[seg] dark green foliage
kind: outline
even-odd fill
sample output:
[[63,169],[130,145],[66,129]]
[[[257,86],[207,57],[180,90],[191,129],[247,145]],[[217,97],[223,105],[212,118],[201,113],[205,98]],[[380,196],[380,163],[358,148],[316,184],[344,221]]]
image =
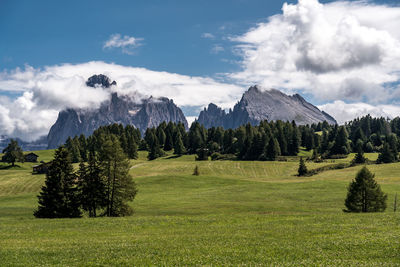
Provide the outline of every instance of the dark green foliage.
[[4,154],[2,158],[3,163],[4,162],[11,163],[13,167],[14,166],[16,161],[24,162],[24,157],[23,152],[21,148],[18,144],[17,140],[11,139],[10,143],[7,146],[2,152]]
[[374,175],[364,166],[357,174],[354,180],[349,184],[348,190],[347,197],[345,201],[346,211],[351,212],[383,212],[386,208],[387,195],[382,192],[380,187],[374,179]]
[[178,132],[175,139],[174,150],[174,154],[178,155],[182,155],[186,153],[186,150],[184,146],[180,132]]
[[359,143],[357,147],[357,153],[352,161],[353,164],[362,164],[366,162],[368,160],[364,157],[364,153],[362,149],[362,145]]
[[161,148],[157,137],[151,132],[149,132],[146,136],[148,140],[147,142],[149,147],[149,151],[148,158],[149,160],[153,160],[160,157],[164,156],[165,153],[163,152]]
[[87,211],[90,217],[97,217],[97,210],[102,208],[106,206],[106,194],[105,185],[103,180],[101,171],[100,164],[95,154],[91,153],[89,156],[87,167],[83,162],[80,163],[78,173],[78,180],[79,196],[81,205],[83,210]]
[[269,143],[266,149],[265,155],[265,159],[271,161],[273,161],[277,159],[277,157],[281,155],[279,144],[276,138],[270,138]]
[[208,160],[208,158],[209,152],[207,148],[199,148],[196,153],[196,160],[200,161],[204,160]]
[[382,150],[379,155],[377,161],[377,163],[392,163],[396,161],[397,161],[397,154],[395,154],[391,148],[390,149],[389,143],[386,142],[383,146]]
[[133,200],[137,192],[135,183],[129,173],[130,164],[128,159],[121,148],[121,145],[118,139],[115,135],[111,134],[105,138],[100,154],[101,170],[105,185],[106,203],[106,209],[103,215],[110,216],[123,216],[130,215],[134,212],[131,207],[126,203]]
[[298,176],[303,176],[307,174],[308,172],[307,168],[304,161],[302,157],[300,157],[298,172]]
[[200,175],[199,169],[197,165],[196,165],[194,169],[193,175],[198,176]]
[[62,146],[56,150],[54,159],[48,169],[48,173],[46,175],[45,186],[43,186],[39,196],[38,195],[39,203],[38,210],[34,211],[34,216],[40,218],[67,218],[80,217],[81,213],[79,207],[80,205],[78,193],[78,189],[76,183],[76,179],[70,159],[68,151]]
[[332,147],[330,151],[330,155],[346,155],[350,153],[350,150],[348,142],[348,134],[346,129],[344,126],[340,126],[342,127],[339,127],[338,132],[336,136]]

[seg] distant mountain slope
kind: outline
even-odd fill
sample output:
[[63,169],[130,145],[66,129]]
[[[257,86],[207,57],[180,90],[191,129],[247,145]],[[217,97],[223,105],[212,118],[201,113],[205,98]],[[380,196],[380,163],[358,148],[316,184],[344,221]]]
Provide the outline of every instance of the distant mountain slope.
[[[54,148],[65,142],[68,137],[83,134],[87,136],[93,133],[93,131],[102,126],[116,123],[120,123],[124,125],[133,125],[139,129],[143,134],[147,128],[158,126],[162,121],[182,122],[187,129],[188,125],[186,119],[181,109],[176,106],[173,101],[166,98],[155,98],[151,97],[147,99],[138,102],[127,96],[118,96],[117,93],[111,93],[111,99],[101,104],[100,108],[96,109],[69,109],[61,111],[56,122],[51,128],[47,137],[48,143],[48,148]],[[89,78],[87,85],[94,87],[100,86],[106,88],[116,84],[116,81],[111,82],[108,77],[101,75],[96,75]]]
[[267,91],[263,91],[257,86],[251,86],[243,95],[241,99],[228,114],[223,110],[212,103],[199,114],[198,122],[202,124],[207,128],[215,126],[221,126],[225,128],[236,128],[243,124],[250,123],[254,125],[263,120],[274,121],[279,120],[286,121],[290,121],[294,120],[297,124],[302,125],[316,123],[326,121],[330,124],[336,124],[336,120],[328,114],[320,110],[316,107],[305,100],[298,94],[291,96],[286,95],[278,90],[272,89]]

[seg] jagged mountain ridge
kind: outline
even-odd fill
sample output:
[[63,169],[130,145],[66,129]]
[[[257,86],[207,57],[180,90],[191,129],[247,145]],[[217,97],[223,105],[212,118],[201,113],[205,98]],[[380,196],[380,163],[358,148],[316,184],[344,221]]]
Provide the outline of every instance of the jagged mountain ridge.
[[273,89],[266,91],[261,90],[258,86],[252,86],[244,93],[240,101],[227,113],[223,110],[212,103],[200,113],[197,121],[202,124],[207,128],[221,126],[226,129],[231,128],[236,128],[242,125],[249,123],[256,125],[263,120],[274,121],[279,120],[286,121],[290,121],[294,120],[297,124],[302,125],[316,123],[326,121],[330,124],[337,124],[336,120],[328,114],[320,110],[316,107],[308,102],[298,94],[291,96],[285,94],[278,90]]
[[[116,123],[120,123],[124,125],[132,125],[139,129],[143,134],[147,128],[158,126],[162,121],[182,122],[187,129],[188,127],[187,122],[182,110],[175,105],[172,100],[165,98],[149,98],[138,102],[133,100],[127,96],[120,96],[116,93],[111,93],[111,99],[102,103],[98,109],[67,109],[60,112],[57,120],[50,130],[47,138],[48,144],[48,148],[54,148],[64,143],[68,137],[83,134],[87,136],[93,133],[93,131],[102,126]],[[93,87],[100,86],[106,89],[116,84],[115,80],[112,82],[106,75],[94,75],[88,79],[87,85]]]

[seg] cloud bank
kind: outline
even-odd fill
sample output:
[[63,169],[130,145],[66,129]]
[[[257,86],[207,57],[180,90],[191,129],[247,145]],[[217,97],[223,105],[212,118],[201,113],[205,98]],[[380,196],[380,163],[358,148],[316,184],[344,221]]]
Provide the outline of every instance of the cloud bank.
[[283,4],[282,13],[268,18],[267,22],[261,23],[244,34],[230,39],[238,44],[235,51],[243,58],[241,63],[242,71],[228,75],[236,82],[247,85],[258,83],[267,88],[273,88],[282,89],[287,92],[301,91],[311,95],[319,102],[334,101],[338,99],[353,103],[365,102],[372,104],[390,103],[399,93],[399,88],[393,85],[400,81],[400,33],[397,28],[400,23],[400,8],[383,5],[377,5],[367,1],[355,1],[351,2],[341,1],[326,4],[322,4],[315,0],[299,0],[298,4]]
[[[50,127],[56,120],[59,111],[68,107],[77,108],[93,108],[97,107],[110,96],[110,90],[119,94],[164,97],[172,98],[178,106],[205,106],[211,101],[225,108],[231,107],[242,92],[242,88],[234,85],[220,83],[210,78],[188,76],[165,72],[152,71],[147,69],[130,67],[96,61],[80,64],[67,64],[46,67],[42,69],[37,69],[27,66],[23,69],[17,69],[10,72],[4,72],[0,74],[0,92],[23,92],[21,96],[13,100],[6,97],[0,97],[0,135],[7,135],[22,138],[26,140],[32,140],[47,134]],[[94,74],[104,74],[117,82],[117,86],[107,89],[86,87],[85,81]]]

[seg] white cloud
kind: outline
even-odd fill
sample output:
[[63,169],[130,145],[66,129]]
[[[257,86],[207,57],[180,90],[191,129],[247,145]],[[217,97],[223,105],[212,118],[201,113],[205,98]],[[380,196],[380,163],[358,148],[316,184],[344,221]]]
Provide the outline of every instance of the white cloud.
[[233,85],[220,83],[210,78],[188,76],[165,72],[152,71],[147,69],[122,66],[97,61],[80,64],[66,64],[46,67],[42,69],[37,69],[27,66],[23,69],[18,69],[0,74],[0,91],[12,91],[23,92],[21,96],[13,100],[6,97],[0,98],[0,135],[4,134],[29,140],[35,139],[48,133],[49,129],[56,119],[59,111],[68,107],[83,108],[90,108],[99,106],[101,102],[109,98],[110,93],[108,89],[86,87],[85,81],[94,74],[104,74],[117,82],[117,86],[113,86],[110,90],[118,92],[119,94],[161,97],[162,96],[172,98],[178,106],[205,106],[213,102],[225,108],[232,107],[242,93],[243,88]]
[[206,32],[208,33],[204,33],[200,36],[203,38],[210,39],[215,39],[215,36],[211,33]]
[[372,105],[364,103],[351,103],[349,104],[339,100],[333,102],[318,106],[322,110],[333,116],[340,125],[357,117],[361,117],[369,114],[374,117],[379,117],[392,118],[396,117],[400,115],[400,106],[390,105]]
[[322,101],[333,101],[338,99],[350,101],[365,101],[371,103],[383,103],[391,99],[398,89],[386,85],[400,81],[400,33],[397,28],[400,23],[400,8],[373,4],[367,1],[357,1],[351,2],[341,1],[322,4],[315,0],[299,0],[298,4],[283,4],[282,13],[268,18],[267,22],[259,24],[243,35],[230,39],[239,43],[236,49],[242,57],[242,71],[228,75],[236,81],[247,85],[258,83],[267,88],[273,88],[283,89],[288,92],[303,91]]
[[121,48],[123,53],[128,54],[133,54],[133,49],[137,48],[137,47],[142,45],[143,38],[136,38],[128,35],[122,36],[119,34],[112,34],[109,39],[104,43],[103,48],[104,49]]
[[224,47],[219,44],[214,44],[211,50],[211,51],[213,54],[217,54],[224,51],[225,50]]

